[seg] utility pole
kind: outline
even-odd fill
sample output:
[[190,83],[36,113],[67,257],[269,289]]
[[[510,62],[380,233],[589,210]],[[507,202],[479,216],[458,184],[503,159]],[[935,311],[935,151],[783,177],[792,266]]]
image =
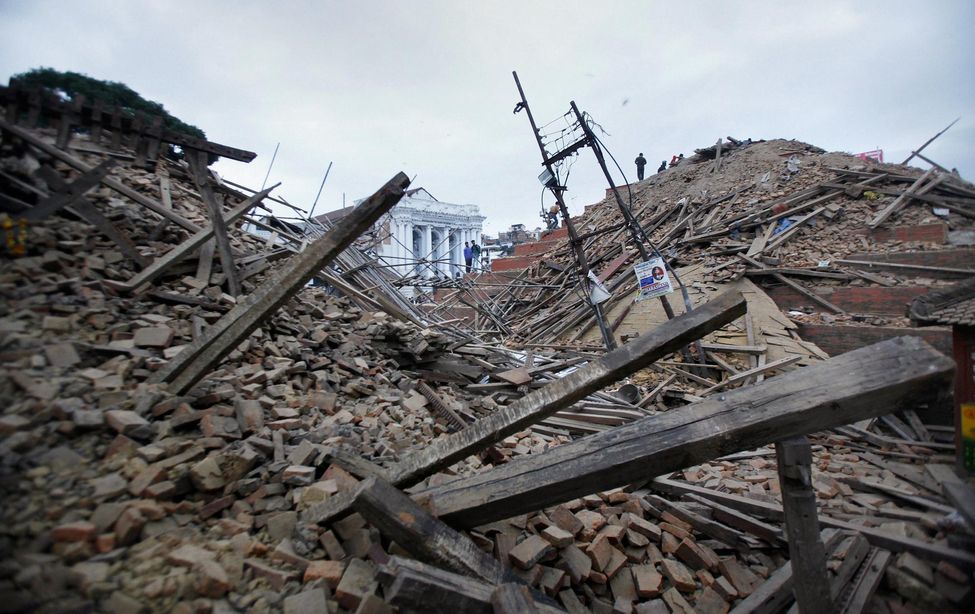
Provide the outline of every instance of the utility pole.
[[[660,257],[664,265],[671,273],[681,292],[686,312],[693,312],[693,307],[686,289],[678,275],[653,245],[629,207],[624,202],[619,191],[614,182],[608,168],[597,139],[574,101],[570,101],[570,106],[583,132],[586,143],[592,150],[614,195],[615,199],[634,242],[644,262],[650,259],[650,254],[645,246],[649,244],[655,256]],[[658,297],[668,319],[673,319],[676,315],[666,296],[662,295]],[[699,339],[695,343],[700,360],[704,360],[704,353]],[[685,358],[690,358],[689,354],[685,353]]]
[[590,270],[583,246],[578,236],[564,200],[563,194],[566,188],[558,184],[558,180],[553,168],[554,163],[566,157],[583,145],[578,143],[552,156],[547,153],[541,136],[530,109],[517,73],[513,71],[513,75],[521,100],[515,108],[515,114],[522,109],[526,111],[543,160],[542,164],[551,178],[547,181],[546,186],[555,196],[563,221],[567,228],[570,245],[575,253],[579,271],[580,284],[591,305],[605,344],[608,350],[614,350],[617,346],[615,340],[605,321],[600,305],[592,302],[588,275]]

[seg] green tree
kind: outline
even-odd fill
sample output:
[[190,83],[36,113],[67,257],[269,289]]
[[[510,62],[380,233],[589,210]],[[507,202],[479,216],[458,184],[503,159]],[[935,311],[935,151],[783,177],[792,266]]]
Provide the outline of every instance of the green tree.
[[[171,130],[184,133],[205,140],[206,136],[204,131],[195,126],[186,123],[170,114],[161,103],[146,99],[123,83],[96,79],[80,73],[69,71],[62,72],[52,68],[40,67],[11,77],[11,83],[16,81],[25,86],[37,86],[61,93],[70,100],[81,94],[89,101],[100,100],[105,104],[111,106],[117,105],[132,111],[141,111],[150,115],[161,116],[165,127]],[[182,156],[170,147],[170,154],[174,157]]]

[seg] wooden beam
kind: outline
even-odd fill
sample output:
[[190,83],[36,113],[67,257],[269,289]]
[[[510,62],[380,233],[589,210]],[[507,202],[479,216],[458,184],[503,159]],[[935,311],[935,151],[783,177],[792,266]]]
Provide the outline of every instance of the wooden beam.
[[[145,284],[154,280],[164,273],[170,266],[180,261],[210,240],[214,232],[214,226],[210,225],[200,230],[164,255],[156,259],[142,271],[125,282],[106,282],[113,288],[124,292],[134,290]],[[273,190],[279,183],[243,201],[228,212],[223,219],[228,223],[237,219],[257,204]]]
[[292,257],[287,264],[266,279],[264,283],[205,331],[202,337],[190,344],[152,377],[154,383],[169,382],[169,390],[177,395],[184,393],[255,329],[296,293],[313,277],[400,200],[409,184],[409,178],[401,172],[323,235],[308,246],[303,252]]
[[29,220],[34,221],[40,220],[78,201],[87,192],[99,184],[116,164],[110,157],[91,170],[83,172],[81,176],[69,183],[61,181],[59,185],[49,185],[51,195],[43,200],[26,212],[22,216]]
[[[868,222],[869,228],[875,228],[885,221],[889,217],[911,201],[914,193],[921,193],[922,186],[938,171],[933,167],[921,175],[902,195],[898,197],[876,215],[873,219]],[[932,187],[940,180],[936,178],[927,185]]]
[[[200,230],[196,225],[154,200],[115,180],[105,176],[101,183],[167,219],[194,233]],[[90,166],[79,159],[39,139],[26,130],[22,129],[0,119],[0,128],[11,133],[41,151],[83,172],[91,171],[94,167]]]
[[[452,572],[480,579],[492,584],[497,584],[506,580],[507,573],[499,561],[484,552],[468,537],[451,528],[422,508],[408,496],[388,483],[374,477],[366,480],[359,485],[353,497],[353,509],[383,534],[419,560]],[[514,575],[509,580],[514,581]]]
[[[773,278],[788,286],[817,303],[836,313],[845,314],[847,313],[842,309],[823,298],[809,291],[804,287],[781,274],[774,273]],[[762,263],[742,254],[737,254],[737,257],[754,266],[760,269],[769,268]]]
[[223,215],[222,208],[209,184],[209,172],[206,165],[207,157],[206,152],[195,150],[186,150],[185,155],[188,159],[192,177],[208,210],[213,230],[213,237],[220,257],[222,269],[230,295],[236,297],[241,294],[241,288],[235,260],[230,245],[226,222]]
[[[78,195],[74,202],[66,206],[69,211],[79,216],[97,229],[116,244],[124,255],[133,261],[138,267],[143,268],[149,264],[150,260],[141,254],[127,234],[123,233],[86,198],[82,195]],[[67,185],[63,178],[52,167],[44,166],[37,171],[37,175],[47,183],[51,189],[60,191]]]
[[394,468],[393,481],[400,486],[412,485],[429,475],[487,447],[520,430],[547,417],[598,390],[651,364],[658,359],[680,349],[688,343],[744,315],[747,303],[739,293],[729,293],[718,297],[691,312],[664,323],[651,332],[644,335],[567,376],[544,387],[449,437],[440,439],[425,448],[406,457]]
[[776,442],[776,453],[791,565],[793,572],[793,588],[800,611],[804,614],[828,614],[831,610],[830,586],[827,576],[825,548],[820,536],[815,494],[812,489],[811,466],[812,462],[811,447],[807,437],[801,436]]
[[532,511],[582,496],[646,479],[648,472],[666,473],[734,452],[753,449],[772,440],[812,432],[941,399],[948,393],[954,364],[917,337],[900,337],[875,344],[747,388],[737,389],[667,413],[646,418],[478,474],[417,492],[415,496],[429,499],[439,517],[456,526],[470,527]]
[[[422,449],[408,455],[392,468],[390,481],[400,488],[416,484],[425,477],[486,448],[529,425],[542,421],[596,391],[626,376],[683,347],[689,342],[734,320],[744,314],[747,307],[745,299],[738,293],[725,293],[691,312],[662,324],[652,332],[642,336],[563,378],[550,383],[499,411],[447,437],[439,439]],[[349,497],[340,494],[309,509],[305,519],[310,522],[323,522],[347,512],[351,502]]]
[[[492,598],[497,587],[486,582],[440,569],[415,560],[393,556],[379,569],[379,577],[387,604],[400,608],[400,612],[448,612],[482,614],[494,614]],[[536,598],[532,608],[525,611],[543,614],[565,613],[546,597],[545,601]]]
[[705,396],[730,385],[747,379],[753,375],[764,374],[770,371],[788,366],[797,362],[803,358],[799,356],[785,357],[762,366],[738,373],[719,383],[714,385],[699,394]]

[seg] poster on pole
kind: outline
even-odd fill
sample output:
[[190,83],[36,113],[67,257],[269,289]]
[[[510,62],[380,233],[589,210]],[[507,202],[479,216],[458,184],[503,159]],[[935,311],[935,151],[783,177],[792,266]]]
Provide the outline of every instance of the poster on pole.
[[664,295],[673,292],[673,287],[669,278],[663,259],[659,257],[654,257],[647,261],[635,265],[634,269],[639,285],[639,294],[635,300],[639,301]]

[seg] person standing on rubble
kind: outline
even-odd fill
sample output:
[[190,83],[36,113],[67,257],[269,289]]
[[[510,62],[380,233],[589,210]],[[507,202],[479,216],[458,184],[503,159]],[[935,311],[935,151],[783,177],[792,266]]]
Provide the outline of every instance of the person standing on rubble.
[[465,242],[464,246],[463,255],[465,260],[466,268],[466,273],[471,273],[473,252],[469,242]]
[[647,161],[644,157],[642,151],[635,160],[635,164],[637,169],[637,176],[639,181],[642,181],[644,178],[644,171]]
[[471,243],[472,258],[473,264],[475,271],[480,269],[480,265],[481,247],[474,240]]

